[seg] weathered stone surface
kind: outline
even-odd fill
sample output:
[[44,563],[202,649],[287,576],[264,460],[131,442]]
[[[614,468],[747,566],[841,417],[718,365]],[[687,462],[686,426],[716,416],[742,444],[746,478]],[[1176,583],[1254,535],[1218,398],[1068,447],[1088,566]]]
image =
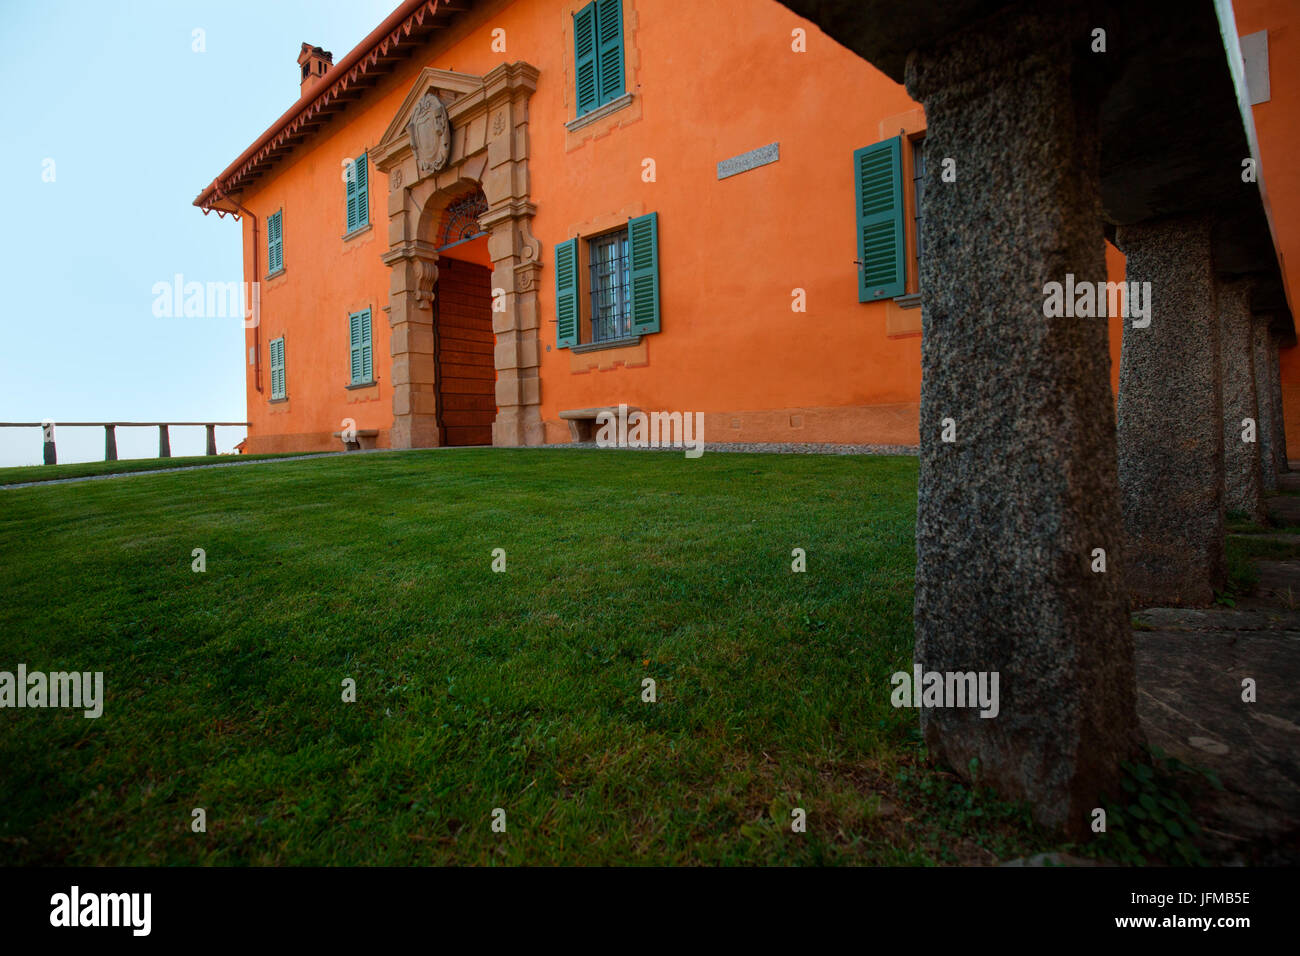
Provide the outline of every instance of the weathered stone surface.
[[1219,379],[1219,331],[1210,250],[1210,217],[1192,216],[1119,227],[1116,244],[1125,252],[1128,283],[1150,283],[1151,323],[1142,329],[1125,322],[1120,367],[1118,409],[1119,478],[1122,492],[1126,582],[1135,605],[1208,605],[1225,580],[1223,483],[1223,408]]
[[1145,629],[1167,631],[1283,631],[1300,634],[1300,612],[1279,609],[1271,598],[1266,602],[1267,610],[1257,607],[1195,609],[1191,608],[1148,608],[1136,614],[1135,618]]
[[1270,602],[1274,606],[1290,612],[1300,609],[1300,562],[1290,561],[1258,561],[1257,565],[1260,577],[1256,595],[1259,599]]
[[1269,354],[1276,347],[1268,328],[1270,316],[1258,315],[1253,317],[1253,352],[1255,377],[1258,384],[1257,399],[1260,422],[1259,434],[1261,447],[1262,479],[1264,491],[1269,492],[1277,490],[1277,473],[1286,469],[1278,465],[1277,435],[1279,430],[1280,390],[1276,393],[1272,386],[1272,365]]
[[1270,333],[1268,354],[1269,372],[1269,384],[1268,389],[1271,394],[1271,403],[1274,410],[1273,421],[1273,438],[1272,449],[1276,472],[1285,474],[1289,469],[1284,422],[1283,402],[1281,386],[1279,344],[1277,336]]
[[1259,415],[1256,396],[1257,390],[1254,366],[1254,333],[1250,308],[1251,281],[1245,278],[1220,282],[1217,290],[1220,342],[1220,374],[1223,406],[1224,504],[1226,510],[1239,513],[1259,524],[1265,523]]
[[[1213,771],[1225,787],[1222,792],[1207,788],[1193,806],[1206,829],[1211,849],[1220,857],[1248,863],[1295,862],[1300,856],[1300,766],[1294,758],[1300,742],[1300,632],[1223,630],[1199,632],[1159,630],[1136,634],[1139,702],[1143,728],[1151,744],[1192,765]],[[1244,678],[1256,681],[1256,702],[1242,701]]]
[[[928,155],[955,160],[956,182],[940,182],[937,172],[924,191],[927,252],[922,271],[923,319],[916,597],[916,659],[926,670],[999,672],[1001,709],[997,718],[980,718],[976,709],[924,709],[921,720],[928,746],[962,775],[978,759],[980,780],[1010,797],[1029,800],[1040,823],[1082,835],[1100,794],[1116,788],[1119,763],[1138,746],[1131,636],[1119,569],[1120,529],[1106,323],[1102,319],[1044,318],[1044,287],[1048,282],[1104,280],[1106,271],[1099,222],[1096,98],[1087,85],[1100,76],[1095,64],[1077,64],[1071,38],[1086,36],[1087,17],[1020,3],[908,59],[907,89],[926,108]],[[1104,548],[1111,564],[1105,574],[1089,570],[1093,549]],[[947,418],[955,428],[955,442],[940,440]]]

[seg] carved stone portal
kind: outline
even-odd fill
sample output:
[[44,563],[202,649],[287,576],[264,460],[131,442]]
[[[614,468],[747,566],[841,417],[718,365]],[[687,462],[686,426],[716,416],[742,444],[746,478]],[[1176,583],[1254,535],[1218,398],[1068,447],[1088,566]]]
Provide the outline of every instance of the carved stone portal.
[[438,445],[437,411],[438,393],[433,349],[435,310],[429,308],[437,274],[437,231],[448,205],[477,186],[488,208],[476,216],[480,228],[488,234],[494,300],[504,302],[505,310],[492,312],[497,378],[493,444],[499,446],[541,445],[545,439],[540,414],[539,280],[541,245],[530,230],[535,209],[528,192],[528,105],[538,77],[537,69],[523,62],[500,65],[482,76],[425,68],[372,154],[376,167],[388,175],[389,247],[381,258],[390,268],[389,319],[391,326],[393,409],[392,448]]

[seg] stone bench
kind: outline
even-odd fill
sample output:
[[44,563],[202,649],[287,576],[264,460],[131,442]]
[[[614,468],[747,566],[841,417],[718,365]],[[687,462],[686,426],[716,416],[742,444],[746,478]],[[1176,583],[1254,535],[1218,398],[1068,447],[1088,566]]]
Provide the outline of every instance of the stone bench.
[[[598,416],[605,411],[618,418],[619,406],[606,406],[560,411],[559,417],[568,422],[571,439],[574,443],[583,442],[589,442],[595,440],[596,423]],[[628,406],[625,413],[630,417],[633,412],[640,412],[639,408]]]
[[[345,452],[374,447],[374,441],[378,433],[378,429],[358,429],[354,431],[356,441],[343,441]],[[331,434],[342,441],[343,437],[343,431],[336,431]]]

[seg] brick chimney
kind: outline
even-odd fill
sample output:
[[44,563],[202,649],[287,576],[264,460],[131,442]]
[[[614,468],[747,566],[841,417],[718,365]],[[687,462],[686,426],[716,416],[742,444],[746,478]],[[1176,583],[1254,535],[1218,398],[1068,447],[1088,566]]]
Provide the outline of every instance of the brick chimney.
[[305,95],[311,87],[315,86],[333,63],[332,53],[304,42],[301,46],[301,50],[297,61],[301,71],[300,95]]

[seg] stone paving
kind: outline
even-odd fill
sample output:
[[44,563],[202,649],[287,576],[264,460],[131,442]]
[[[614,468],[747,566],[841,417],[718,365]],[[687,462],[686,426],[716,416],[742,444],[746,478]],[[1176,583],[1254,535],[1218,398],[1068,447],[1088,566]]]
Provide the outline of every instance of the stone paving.
[[[1139,717],[1148,742],[1185,762],[1215,772],[1225,791],[1206,790],[1196,808],[1206,826],[1208,848],[1217,859],[1228,862],[1276,864],[1300,862],[1300,661],[1300,561],[1259,561],[1260,584],[1256,593],[1230,608],[1152,608],[1137,612],[1135,635]],[[1275,521],[1300,499],[1283,495],[1269,498],[1269,510]],[[1300,536],[1280,534],[1250,537],[1300,544]],[[1255,681],[1255,702],[1243,701],[1243,680]],[[1280,475],[1281,487],[1300,486],[1300,475]]]

